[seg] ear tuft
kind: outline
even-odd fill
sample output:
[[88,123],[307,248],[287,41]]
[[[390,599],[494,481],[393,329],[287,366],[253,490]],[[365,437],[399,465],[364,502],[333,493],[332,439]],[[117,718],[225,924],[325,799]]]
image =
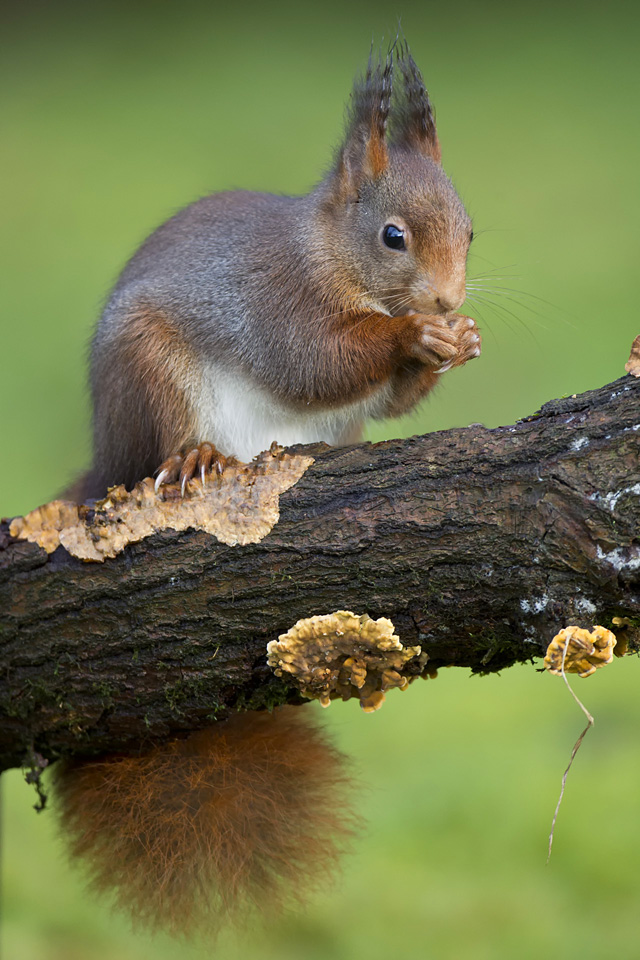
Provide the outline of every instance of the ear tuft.
[[363,181],[377,179],[388,168],[389,160],[386,141],[386,133],[391,105],[393,80],[393,45],[385,57],[374,60],[373,51],[370,55],[365,75],[355,81],[350,103],[345,140],[338,153],[337,172],[344,198],[356,198]]
[[412,150],[418,150],[438,163],[441,163],[441,150],[436,130],[435,115],[421,74],[411,54],[406,41],[402,41],[398,45],[396,60],[402,75],[402,86],[400,90],[396,89],[392,115],[392,143],[397,146]]

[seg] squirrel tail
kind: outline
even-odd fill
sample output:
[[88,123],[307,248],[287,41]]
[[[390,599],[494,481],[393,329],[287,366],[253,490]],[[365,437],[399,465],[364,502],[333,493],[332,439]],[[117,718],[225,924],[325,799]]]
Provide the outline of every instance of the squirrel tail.
[[130,913],[134,921],[178,935],[190,935],[199,929],[217,927],[222,920],[251,905],[264,912],[276,911],[292,900],[302,900],[316,884],[330,876],[345,845],[354,832],[355,818],[347,802],[351,784],[344,772],[344,759],[304,709],[286,706],[269,713],[244,713],[184,738],[157,745],[141,756],[111,755],[94,760],[66,761],[56,766],[54,786],[61,823],[70,841],[72,854],[84,861],[94,890],[113,892],[117,906]]

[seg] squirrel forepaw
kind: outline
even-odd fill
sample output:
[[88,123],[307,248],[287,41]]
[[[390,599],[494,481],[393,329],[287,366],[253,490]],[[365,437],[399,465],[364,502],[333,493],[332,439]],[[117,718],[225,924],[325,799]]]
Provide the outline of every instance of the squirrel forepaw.
[[463,365],[470,360],[479,356],[481,352],[481,337],[474,319],[465,315],[453,314],[447,321],[450,329],[456,337],[456,343],[457,351],[455,356],[452,360],[441,365],[436,371],[439,375],[450,369]]
[[457,313],[444,316],[439,315],[427,316],[416,315],[412,318],[418,325],[418,335],[411,352],[424,363],[434,368],[436,373],[441,374],[480,355],[481,349],[481,339],[474,319]]
[[198,474],[203,485],[205,485],[207,475],[213,472],[220,477],[228,463],[232,462],[235,458],[225,458],[212,443],[204,442],[194,448],[173,456],[164,461],[156,472],[155,488],[156,494],[162,485],[169,484],[179,480],[181,487],[180,494],[184,497],[187,483]]

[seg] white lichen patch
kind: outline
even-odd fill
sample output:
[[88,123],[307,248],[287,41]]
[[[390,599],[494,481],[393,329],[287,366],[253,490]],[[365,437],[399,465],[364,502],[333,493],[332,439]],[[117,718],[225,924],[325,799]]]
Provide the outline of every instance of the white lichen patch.
[[[553,599],[550,595],[542,594],[540,597],[524,598],[520,598],[520,607],[523,613],[530,616],[534,616],[542,613],[546,610]],[[573,606],[576,613],[586,616],[591,616],[596,612],[597,608],[593,602],[584,596],[577,596],[573,602]]]
[[591,494],[589,498],[591,501],[603,503],[613,513],[619,500],[624,496],[631,495],[640,496],[640,482],[633,485],[619,490],[610,491],[605,494],[601,494],[598,492]]
[[[287,675],[296,681],[303,696],[312,699],[318,699],[323,706],[329,706],[332,699],[357,697],[365,712],[373,712],[382,705],[387,690],[396,687],[403,689],[423,670],[427,657],[418,646],[404,647],[395,633],[393,623],[386,618],[372,619],[366,614],[360,616],[343,610],[326,615],[321,615],[299,620],[291,629],[267,645],[267,660],[277,676]],[[409,676],[402,673],[410,660],[420,668]]]
[[596,613],[597,608],[595,604],[587,598],[580,596],[575,599],[574,603],[574,607],[577,612],[586,616],[590,616]]
[[550,596],[543,594],[541,597],[528,599],[520,598],[520,604],[521,610],[525,613],[535,615],[544,611],[551,600]]
[[116,556],[129,544],[166,529],[181,531],[189,528],[210,533],[220,541],[230,546],[260,542],[279,520],[279,496],[296,483],[313,462],[313,458],[287,454],[280,447],[274,446],[261,454],[250,464],[237,463],[227,466],[222,477],[211,476],[204,485],[199,479],[190,480],[184,499],[177,484],[169,485],[156,494],[153,480],[148,478],[140,482],[129,494],[123,486],[111,488],[106,498],[88,505],[78,505],[65,501],[54,501],[12,521],[9,532],[14,537],[37,543],[50,554],[61,544],[71,555],[87,561],[99,561]]
[[[614,399],[629,391],[630,387],[625,385],[621,390],[615,391],[610,394],[610,399]],[[630,372],[632,371],[627,371]]]
[[605,553],[599,545],[597,545],[596,554],[597,559],[604,561],[612,567],[616,572],[640,570],[640,548],[633,545],[627,548],[617,548],[611,551]]
[[585,437],[580,437],[573,440],[570,446],[571,451],[578,451],[584,447],[589,445],[589,438]]

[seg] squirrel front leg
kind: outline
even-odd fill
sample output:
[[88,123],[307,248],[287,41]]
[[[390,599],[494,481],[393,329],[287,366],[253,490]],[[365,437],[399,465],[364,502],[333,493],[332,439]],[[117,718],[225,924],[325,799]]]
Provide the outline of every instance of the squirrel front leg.
[[[179,320],[151,304],[140,303],[119,318],[114,332],[94,340],[91,368],[91,382],[94,401],[94,456],[92,468],[73,492],[76,499],[105,496],[108,486],[123,482],[128,488],[160,467],[174,467],[165,459],[181,451],[186,453],[199,441],[197,415],[192,398],[197,391],[200,357],[185,337]],[[203,453],[209,468],[216,463],[217,451],[212,447],[210,452]]]
[[[424,384],[436,382],[438,374],[465,363],[480,353],[480,338],[474,319],[459,314],[431,315],[411,313],[396,317],[377,312],[349,311],[333,317],[324,325],[321,333],[309,347],[305,366],[307,375],[300,388],[308,394],[299,398],[331,405],[348,403],[365,397],[378,387],[390,382],[402,371],[411,367],[423,374]],[[415,397],[414,403],[425,393],[426,389]]]
[[[459,314],[448,314],[445,318],[450,329],[456,338],[457,352],[454,358],[436,366],[416,360],[403,364],[392,379],[392,392],[384,411],[384,417],[397,417],[410,410],[437,385],[442,374],[455,367],[464,365],[467,361],[479,356],[481,351],[481,339],[475,322],[472,318]],[[425,347],[427,351],[430,334],[427,330]]]

